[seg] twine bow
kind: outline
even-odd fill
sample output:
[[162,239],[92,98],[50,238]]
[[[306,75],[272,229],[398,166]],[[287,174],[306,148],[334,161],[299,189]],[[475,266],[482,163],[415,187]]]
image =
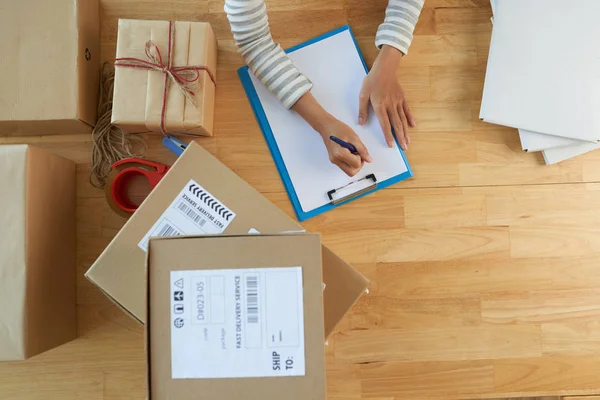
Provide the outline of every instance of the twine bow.
[[148,60],[136,58],[126,57],[117,58],[115,61],[115,67],[124,67],[157,71],[164,74],[164,86],[162,102],[160,130],[166,136],[165,122],[167,99],[170,81],[174,83],[191,102],[196,106],[195,92],[194,91],[198,83],[201,71],[205,71],[208,75],[212,82],[216,85],[216,81],[210,70],[205,66],[172,66],[172,54],[174,42],[174,23],[171,19],[169,22],[169,33],[167,57],[166,63],[164,63],[159,47],[151,40],[147,41],[145,47],[145,54]]

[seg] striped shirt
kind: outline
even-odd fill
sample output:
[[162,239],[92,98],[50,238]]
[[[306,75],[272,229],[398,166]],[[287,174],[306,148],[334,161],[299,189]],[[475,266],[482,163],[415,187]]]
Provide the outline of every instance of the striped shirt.
[[[278,44],[273,41],[269,27],[266,8],[264,0],[225,0],[224,9],[229,20],[235,41],[246,63],[253,72],[268,89],[276,95],[286,108],[292,107],[298,99],[312,88],[312,82],[300,72],[286,55]],[[384,45],[389,45],[407,54],[413,35],[414,29],[423,6],[424,0],[389,0],[385,15],[384,21],[378,28],[375,43],[379,48]]]

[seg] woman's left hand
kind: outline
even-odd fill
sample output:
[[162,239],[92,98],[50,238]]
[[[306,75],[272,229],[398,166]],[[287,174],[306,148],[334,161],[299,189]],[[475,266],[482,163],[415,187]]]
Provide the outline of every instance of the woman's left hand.
[[402,149],[406,150],[411,140],[407,128],[416,126],[414,118],[405,97],[404,92],[396,77],[396,70],[399,62],[403,55],[400,51],[388,45],[383,45],[374,63],[373,67],[363,82],[359,98],[359,124],[363,125],[368,119],[369,102],[373,105],[374,110],[383,131],[388,146],[393,148],[394,142],[392,128],[395,132]]

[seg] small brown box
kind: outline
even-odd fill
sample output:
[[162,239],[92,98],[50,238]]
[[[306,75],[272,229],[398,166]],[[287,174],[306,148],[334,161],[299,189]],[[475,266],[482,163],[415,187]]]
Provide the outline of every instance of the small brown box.
[[0,135],[32,135],[90,133],[96,119],[99,77],[100,54],[99,47],[99,0],[0,0],[0,72]]
[[75,207],[75,163],[43,150],[25,145],[0,145],[0,185],[3,189],[0,198],[0,305],[0,361],[22,360],[74,339],[77,333],[76,314]]
[[146,340],[149,400],[184,399],[201,398],[237,400],[255,399],[322,400],[326,399],[321,251],[320,237],[313,234],[282,234],[278,235],[207,236],[151,239],[147,261],[148,278]]
[[[217,40],[209,23],[173,21],[171,27],[173,34],[171,61],[174,68],[189,67],[206,67],[208,71],[198,71],[198,80],[193,83],[193,94],[188,98],[178,86],[169,78],[165,79],[165,73],[161,71],[135,68],[127,65],[132,63],[123,61],[119,67],[119,59],[123,58],[150,61],[146,54],[146,46],[149,41],[158,48],[163,66],[168,64],[170,21],[157,21],[120,19],[118,27],[118,32],[112,122],[129,133],[161,132],[162,113],[164,109],[165,131],[196,136],[212,136],[213,132],[215,89],[211,76],[216,80],[217,58]],[[165,96],[165,83],[168,89]]]

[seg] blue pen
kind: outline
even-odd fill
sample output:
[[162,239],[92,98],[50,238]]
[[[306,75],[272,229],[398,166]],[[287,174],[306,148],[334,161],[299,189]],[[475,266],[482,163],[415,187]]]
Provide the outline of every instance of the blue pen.
[[356,148],[353,144],[347,142],[334,136],[330,136],[330,140],[331,140],[339,145],[344,148],[349,150],[352,154],[358,154],[358,152]]

